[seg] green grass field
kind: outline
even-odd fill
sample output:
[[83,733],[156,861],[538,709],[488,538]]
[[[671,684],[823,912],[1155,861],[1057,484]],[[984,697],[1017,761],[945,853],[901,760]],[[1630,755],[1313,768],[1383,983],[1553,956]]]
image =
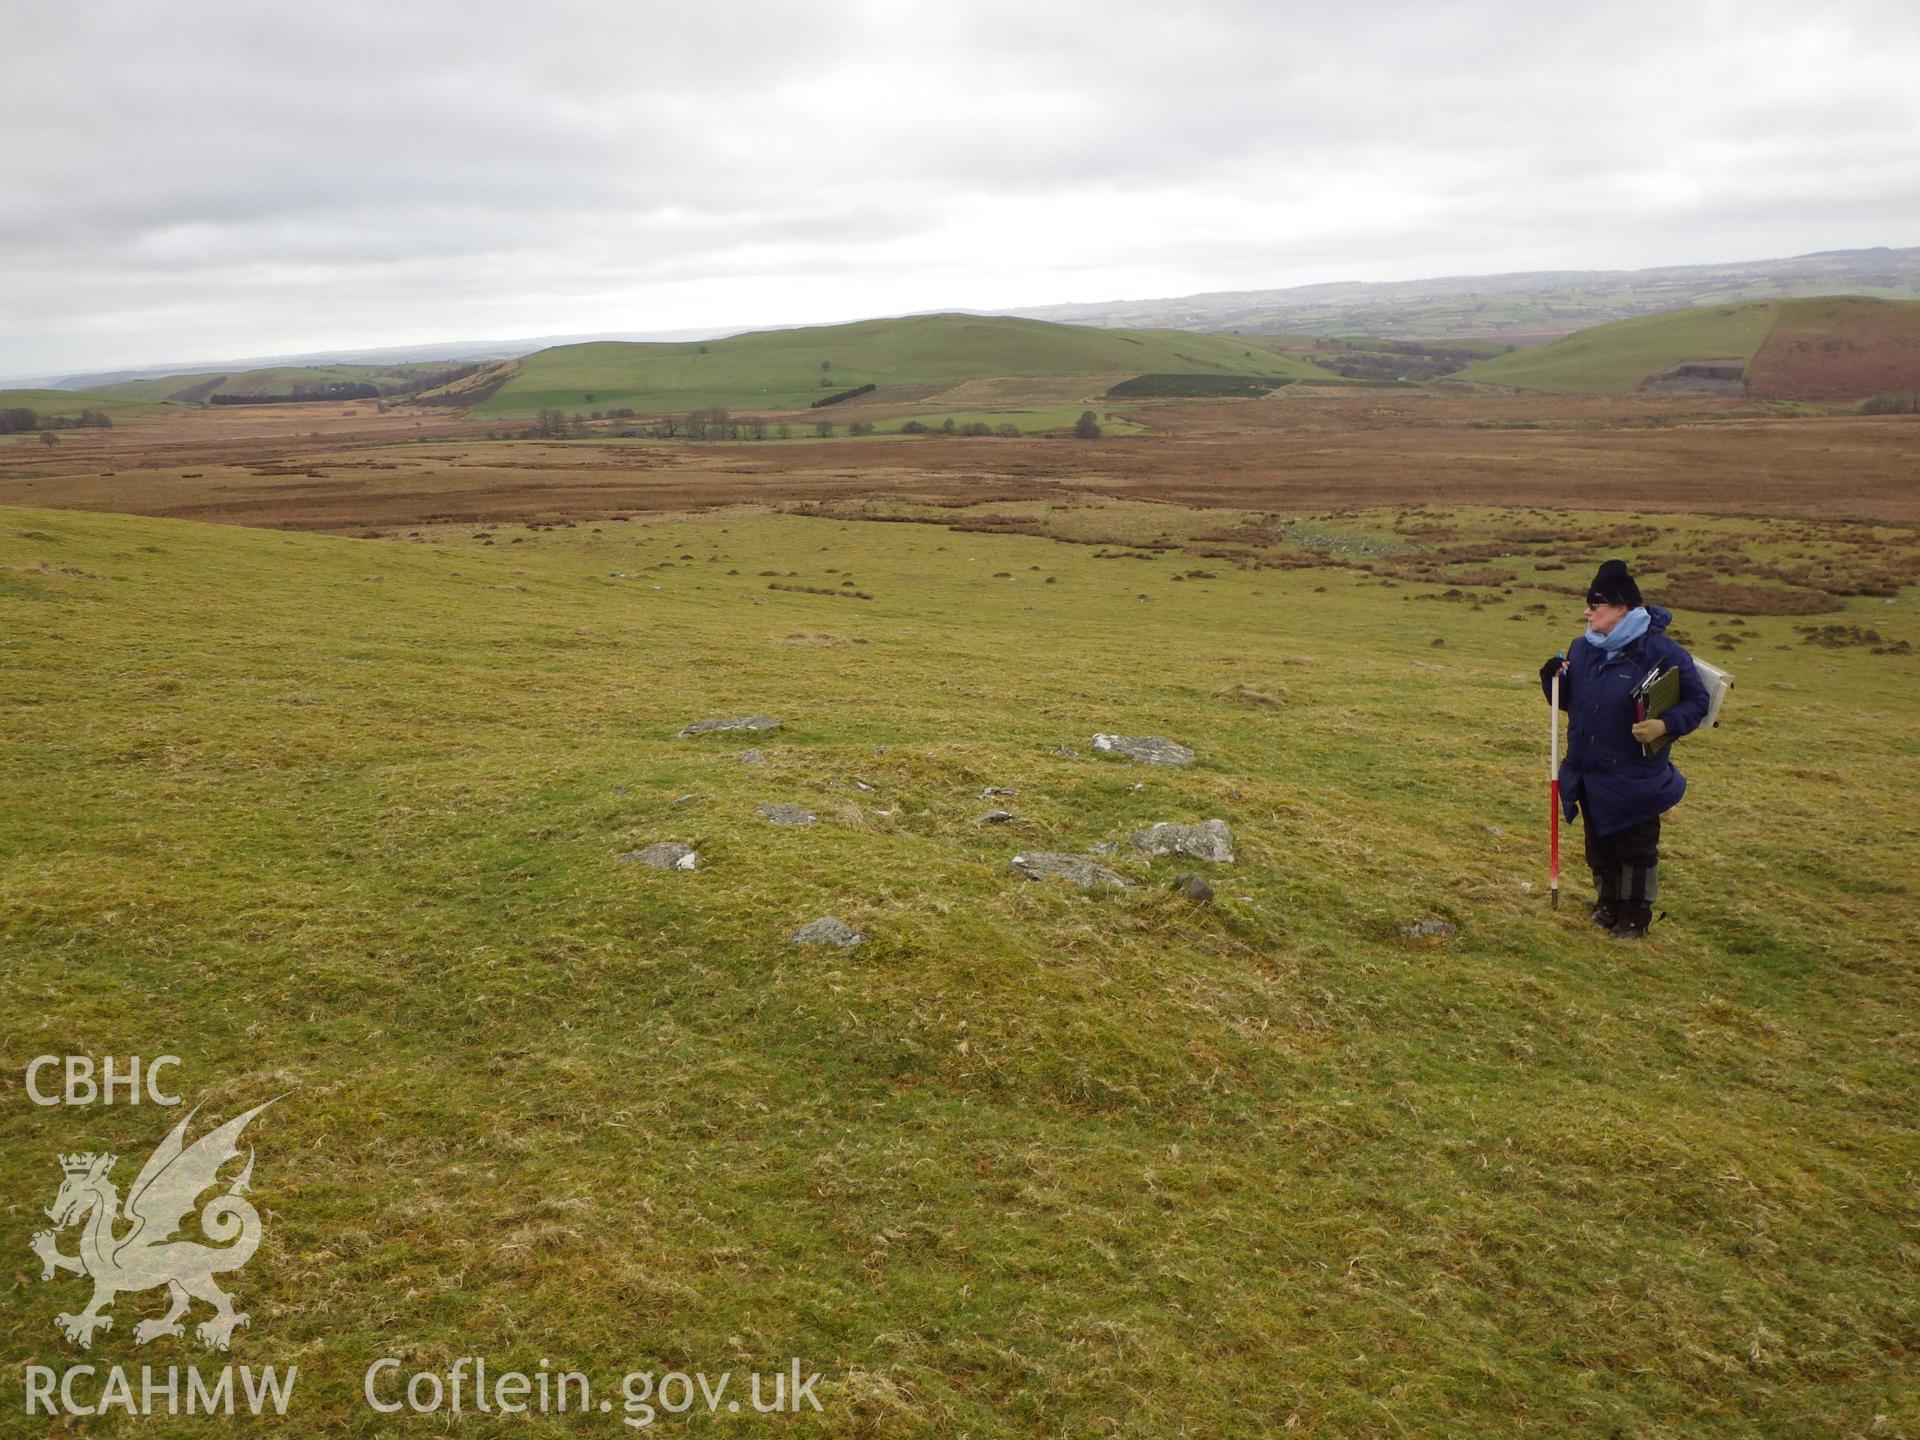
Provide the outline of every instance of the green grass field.
[[212,371],[121,382],[81,392],[88,396],[157,401],[181,398],[197,401],[212,393],[243,395],[289,394],[299,385],[323,385],[335,382],[370,383],[382,386],[401,385],[429,374],[454,368],[452,362],[418,362],[387,365],[330,364],[326,365],[265,367],[233,372]]
[[920,386],[993,377],[1122,376],[1140,373],[1201,371],[1325,377],[1316,367],[1237,338],[1174,332],[1119,332],[998,317],[937,315],[824,327],[755,333],[694,344],[600,342],[560,347],[525,357],[519,373],[473,412],[478,417],[524,415],[547,407],[575,411],[629,407],[650,413],[722,406],[741,410],[804,408],[823,394],[859,385]]
[[[0,390],[0,409],[30,408],[43,416],[77,417],[83,410],[94,409],[103,412],[116,422],[150,416],[159,409],[160,402],[130,397],[111,396],[90,392],[33,389],[29,390]],[[31,433],[15,438],[36,439]]]
[[1707,309],[1679,310],[1592,327],[1551,343],[1479,362],[1459,372],[1456,378],[1554,393],[1626,393],[1650,376],[1680,361],[1725,358],[1749,361],[1765,339],[1778,313],[1775,302],[1757,301]]
[[[1132,561],[1045,539],[743,512],[368,541],[17,508],[0,512],[0,909],[8,1071],[41,1054],[180,1055],[179,1088],[219,1118],[288,1091],[250,1134],[267,1244],[232,1286],[253,1318],[230,1360],[298,1367],[302,1434],[426,1433],[360,1403],[362,1370],[383,1354],[442,1371],[457,1355],[586,1371],[771,1369],[803,1356],[824,1408],[787,1432],[838,1436],[1193,1435],[1703,1436],[1905,1434],[1920,1425],[1914,1132],[1919,659],[1805,646],[1793,616],[1751,619],[1725,726],[1680,748],[1694,790],[1671,823],[1656,937],[1632,948],[1545,904],[1544,712],[1533,671],[1578,631],[1577,599],[1524,588],[1469,604],[1340,569],[1239,571],[1179,555]],[[175,1117],[151,1107],[40,1111],[16,1097],[0,1121],[14,1270],[3,1341],[7,1371],[81,1358],[53,1329],[84,1282],[42,1283],[27,1243],[61,1179],[55,1151],[113,1149],[125,1182]],[[1134,892],[1089,895],[1011,872],[1012,853],[1108,843]],[[1152,820],[1229,821],[1237,863],[1146,861],[1124,838]],[[88,1364],[219,1364],[185,1341],[131,1342],[152,1295],[122,1297]],[[1180,739],[1199,759],[1171,772],[1096,757],[1089,737],[1105,730]],[[1912,592],[1823,617],[1920,640]],[[870,937],[855,950],[794,949],[786,935],[830,912]],[[615,858],[659,838],[696,844],[703,869],[660,873]],[[673,738],[692,719],[756,712],[783,719],[769,735]],[[467,1420],[467,1434],[580,1434],[572,1421]],[[204,1421],[160,1418],[87,1433],[197,1436]],[[1176,871],[1206,871],[1219,899],[1198,907],[1166,889]],[[806,804],[818,826],[772,828],[758,803]],[[1352,514],[1298,524],[1362,536],[1387,520]],[[754,1429],[725,1415],[662,1425],[692,1435]],[[1731,541],[1740,522],[1676,522],[1695,542]],[[1619,518],[1556,517],[1567,544]],[[1451,940],[1403,939],[1423,919],[1457,926]]]

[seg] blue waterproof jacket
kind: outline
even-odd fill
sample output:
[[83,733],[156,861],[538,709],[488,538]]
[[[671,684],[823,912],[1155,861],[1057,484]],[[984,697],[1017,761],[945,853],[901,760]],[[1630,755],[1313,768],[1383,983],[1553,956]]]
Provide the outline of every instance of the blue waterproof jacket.
[[[1709,698],[1690,655],[1664,632],[1673,617],[1664,607],[1648,606],[1650,626],[1644,634],[1610,655],[1581,637],[1568,647],[1569,670],[1561,677],[1560,703],[1570,716],[1569,746],[1560,770],[1560,795],[1565,818],[1573,821],[1583,803],[1594,834],[1606,835],[1653,819],[1679,803],[1687,784],[1671,761],[1671,748],[1649,758],[1633,738],[1634,706],[1630,691],[1656,666],[1679,668],[1680,699],[1660,717],[1676,739],[1696,729],[1705,718]],[[1550,667],[1542,673],[1543,690],[1551,697]]]

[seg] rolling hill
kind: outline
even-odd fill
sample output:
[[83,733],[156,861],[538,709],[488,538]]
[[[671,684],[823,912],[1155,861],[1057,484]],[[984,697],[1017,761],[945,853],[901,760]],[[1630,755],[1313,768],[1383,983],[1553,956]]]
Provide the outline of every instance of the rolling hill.
[[213,394],[252,396],[292,394],[302,387],[321,387],[337,383],[374,385],[382,394],[401,394],[473,367],[442,361],[383,365],[338,364],[264,367],[233,373],[213,371],[118,382],[73,392],[88,396],[187,403],[205,402]]
[[116,423],[150,414],[158,408],[160,402],[135,396],[103,395],[41,388],[0,390],[0,410],[31,409],[41,416],[58,417],[76,417],[84,410],[97,410],[105,413]]
[[1013,313],[1062,323],[1258,334],[1297,330],[1323,335],[1417,338],[1493,337],[1528,341],[1563,335],[1599,324],[1687,307],[1709,307],[1749,300],[1851,294],[1900,299],[1920,299],[1920,247],[1871,247],[1764,260],[1605,271],[1548,271],[1424,278],[1404,281],[1323,283],[1280,289],[1215,292],[1172,298],[1034,307]]
[[1659,385],[1674,367],[1734,361],[1723,370],[1747,393],[1766,398],[1847,400],[1920,386],[1920,302],[1850,296],[1745,303],[1679,310],[1597,326],[1546,345],[1485,360],[1458,373],[1461,379],[1552,393],[1619,394]]
[[559,347],[524,357],[516,374],[473,412],[480,416],[521,415],[547,408],[660,411],[722,406],[764,410],[801,409],[828,393],[868,384],[888,388],[939,386],[986,378],[1087,376],[1091,393],[1125,377],[1145,373],[1259,374],[1280,379],[1330,379],[1328,372],[1255,341],[1178,332],[1119,332],[1019,319],[946,314],[754,333],[700,343],[596,343]]

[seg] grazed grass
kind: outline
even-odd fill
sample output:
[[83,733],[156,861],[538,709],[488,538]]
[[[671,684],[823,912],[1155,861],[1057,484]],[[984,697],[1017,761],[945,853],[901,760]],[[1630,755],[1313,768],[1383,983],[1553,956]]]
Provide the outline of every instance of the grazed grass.
[[[1414,603],[1444,590],[1341,569],[1235,570],[1196,583],[1187,554],[1117,564],[1039,537],[732,511],[477,539],[469,526],[378,543],[56,511],[0,511],[0,701],[5,707],[0,866],[10,1073],[38,1053],[182,1054],[182,1085],[223,1115],[294,1086],[256,1142],[268,1245],[235,1286],[255,1318],[234,1359],[301,1366],[300,1410],[311,1433],[398,1434],[356,1398],[369,1358],[442,1368],[457,1354],[585,1369],[774,1367],[796,1353],[828,1377],[805,1432],[837,1435],[1870,1434],[1915,1424],[1915,891],[1916,659],[1807,646],[1792,617],[1752,617],[1726,725],[1680,752],[1695,788],[1672,823],[1657,938],[1626,949],[1544,902],[1540,659],[1577,632],[1575,607],[1524,589],[1471,606]],[[135,1166],[162,1128],[153,1110],[35,1111],[16,1094],[0,1116],[16,1288],[3,1333],[8,1368],[76,1359],[51,1326],[79,1284],[40,1285],[25,1243],[58,1182],[55,1150],[115,1148]],[[1166,893],[1177,864],[1130,857],[1123,836],[1153,819],[1229,820],[1241,852],[1204,909]],[[1113,841],[1136,893],[1093,897],[1013,875],[1011,853]],[[1308,530],[1434,545],[1477,515],[1289,517]],[[1094,730],[1168,735],[1199,750],[1192,769],[1159,772],[1094,757]],[[132,1347],[142,1296],[88,1360],[185,1364],[181,1342]],[[795,951],[785,934],[828,911],[872,937],[855,951]],[[706,867],[674,875],[614,859],[661,837],[697,844]],[[671,738],[689,719],[759,711],[785,720],[772,735]],[[1917,633],[1909,590],[1842,614],[1898,640]],[[1622,518],[1558,515],[1557,540],[1602,547]],[[777,830],[754,816],[759,801],[805,803],[822,823]],[[1407,942],[1398,927],[1428,917],[1459,926],[1451,942]],[[1711,545],[1712,527],[1665,520],[1667,549]],[[770,582],[871,592],[867,604],[764,588]]]
[[742,410],[804,408],[824,394],[864,384],[917,387],[981,379],[1101,377],[1091,391],[1142,370],[1270,373],[1278,377],[1320,373],[1304,362],[1263,349],[1251,351],[1236,338],[1171,331],[1120,332],[992,316],[928,315],[841,325],[758,332],[697,343],[598,342],[556,347],[524,358],[516,375],[473,412],[482,417],[527,414],[548,406],[572,411],[633,406],[652,413],[722,405]]
[[1778,301],[1750,301],[1724,306],[1670,311],[1596,326],[1541,346],[1485,360],[1459,372],[1459,378],[1553,393],[1619,394],[1630,390],[1646,378],[1680,361],[1728,358],[1749,361],[1763,343],[1779,312]]

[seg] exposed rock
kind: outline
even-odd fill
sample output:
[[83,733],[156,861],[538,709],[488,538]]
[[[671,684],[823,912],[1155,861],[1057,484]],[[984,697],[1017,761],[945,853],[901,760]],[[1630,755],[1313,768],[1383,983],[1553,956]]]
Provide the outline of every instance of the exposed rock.
[[1425,939],[1449,939],[1457,934],[1457,928],[1449,922],[1428,919],[1419,921],[1400,927],[1400,934],[1405,938],[1418,940]]
[[831,945],[849,947],[862,944],[866,938],[837,917],[823,916],[795,931],[789,939],[792,945]]
[[763,716],[711,718],[691,723],[678,732],[679,739],[711,733],[740,730],[757,732],[770,731],[779,727],[781,723],[777,718]]
[[1216,818],[1200,824],[1161,822],[1136,832],[1130,837],[1135,847],[1150,855],[1160,856],[1177,854],[1216,863],[1232,863],[1235,857],[1230,829],[1224,821]]
[[1210,884],[1202,877],[1189,873],[1183,873],[1174,879],[1171,889],[1182,897],[1197,903],[1211,903],[1214,898],[1214,892]]
[[1161,737],[1130,737],[1107,734],[1095,734],[1092,742],[1097,750],[1119,754],[1137,763],[1176,766],[1185,766],[1193,761],[1195,753],[1192,749]]
[[1056,852],[1027,852],[1014,856],[1011,862],[1012,867],[1030,879],[1041,879],[1051,876],[1061,876],[1082,889],[1106,888],[1123,890],[1133,888],[1124,878],[1084,857]]
[[1002,809],[995,809],[987,812],[978,817],[976,823],[983,824],[997,824],[1009,822],[1016,818],[1013,812]]
[[661,841],[617,857],[621,863],[638,863],[652,868],[690,871],[698,868],[699,860],[698,853],[689,846],[677,841]]
[[762,751],[756,748],[748,748],[737,757],[742,764],[757,765],[765,763],[765,757]]
[[811,825],[816,823],[817,817],[813,812],[803,807],[784,804],[772,804],[764,803],[756,806],[757,813],[774,825]]
[[1105,856],[1115,853],[1119,847],[1115,842],[1103,840],[1092,844],[1088,848],[1088,854]]

